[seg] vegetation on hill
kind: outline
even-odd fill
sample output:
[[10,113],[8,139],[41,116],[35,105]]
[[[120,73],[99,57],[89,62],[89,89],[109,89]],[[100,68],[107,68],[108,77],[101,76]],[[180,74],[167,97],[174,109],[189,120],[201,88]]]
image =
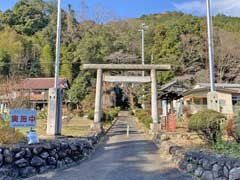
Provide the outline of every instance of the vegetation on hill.
[[[143,22],[150,26],[145,35],[146,57],[146,63],[168,63],[172,64],[174,68],[174,72],[162,73],[158,73],[158,83],[162,84],[176,76],[186,79],[188,82],[193,83],[208,80],[207,73],[208,75],[206,20],[202,17],[198,17],[178,12],[171,12],[163,14],[143,15],[141,18],[115,21],[99,24],[105,20],[106,16],[100,13],[95,13],[95,21],[85,19],[82,13],[81,17],[81,21],[77,21],[76,14],[70,5],[67,9],[62,11],[62,30],[61,53],[60,75],[67,78],[71,84],[71,89],[67,95],[73,104],[79,105],[86,95],[92,91],[91,85],[94,82],[89,79],[95,76],[81,70],[81,64],[86,63],[136,63],[136,58],[140,64],[141,51],[141,36],[138,30]],[[57,5],[54,0],[46,2],[42,0],[19,0],[12,9],[0,13],[0,67],[1,77],[9,77],[19,75],[26,77],[45,77],[54,76],[55,46]],[[240,32],[240,18],[230,17],[219,15],[213,18],[214,26],[215,57],[217,82],[239,82],[240,78],[239,73],[240,69],[238,65],[239,60]],[[150,59],[153,54],[153,60]]]

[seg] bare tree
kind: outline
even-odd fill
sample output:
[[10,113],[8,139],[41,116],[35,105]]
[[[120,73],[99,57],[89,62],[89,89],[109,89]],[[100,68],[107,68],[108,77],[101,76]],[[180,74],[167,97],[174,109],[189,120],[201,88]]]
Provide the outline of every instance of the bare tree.
[[235,34],[231,32],[227,32],[227,31],[221,29],[217,29],[215,33],[215,64],[216,68],[217,82],[231,82],[240,79],[239,75],[240,71],[239,63],[240,59],[239,55],[240,53],[240,49],[239,51],[240,44],[239,37]]
[[87,20],[88,18],[89,13],[90,9],[89,9],[88,5],[87,5],[85,0],[80,0],[80,6],[77,18],[79,22],[80,21],[81,22]]
[[9,108],[29,108],[30,106],[30,91],[24,89],[22,82],[23,82],[23,78],[18,76],[11,76],[13,77],[1,79],[0,94],[0,101],[1,99],[2,103],[6,103]]

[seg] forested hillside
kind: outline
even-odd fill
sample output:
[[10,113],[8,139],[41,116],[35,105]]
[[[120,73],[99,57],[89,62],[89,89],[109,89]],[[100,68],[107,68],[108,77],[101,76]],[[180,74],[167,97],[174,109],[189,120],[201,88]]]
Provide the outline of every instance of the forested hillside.
[[[67,78],[71,84],[71,89],[68,94],[69,99],[74,103],[78,104],[91,90],[91,75],[81,70],[82,63],[141,63],[141,36],[139,30],[141,23],[146,23],[149,27],[145,35],[146,58],[147,63],[161,64],[162,63],[169,63],[173,65],[174,71],[169,73],[159,74],[158,77],[159,83],[163,83],[177,77],[184,79],[191,83],[206,81],[208,78],[206,21],[204,17],[197,17],[178,12],[174,12],[162,14],[144,15],[139,19],[116,20],[101,24],[96,22],[102,22],[100,14],[97,21],[83,19],[77,22],[76,14],[69,4],[67,11],[63,9],[62,22],[61,57],[60,76]],[[41,0],[19,0],[12,9],[0,13],[0,68],[1,78],[14,76],[31,77],[50,77],[54,76],[56,24],[57,7],[54,0],[47,3]],[[240,82],[240,68],[239,64],[240,60],[240,18],[228,17],[223,15],[219,15],[213,18],[214,30],[215,60],[216,66],[216,78],[218,82]]]

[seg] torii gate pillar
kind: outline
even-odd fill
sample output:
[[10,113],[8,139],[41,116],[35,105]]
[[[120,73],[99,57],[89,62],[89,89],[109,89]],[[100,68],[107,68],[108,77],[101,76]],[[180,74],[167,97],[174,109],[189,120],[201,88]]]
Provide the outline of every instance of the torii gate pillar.
[[159,131],[160,129],[159,119],[158,115],[158,111],[157,94],[157,84],[156,75],[156,71],[155,69],[151,69],[151,112],[153,123],[151,125],[151,129],[152,133],[155,133]]
[[101,120],[102,112],[102,78],[103,76],[102,69],[98,69],[97,72],[96,88],[95,103],[95,109],[94,118],[94,122],[92,126],[92,129],[97,132],[101,132],[102,130]]
[[152,133],[156,133],[160,130],[160,126],[158,114],[157,92],[157,87],[156,72],[159,71],[167,71],[171,70],[171,66],[169,65],[155,65],[127,64],[84,64],[83,68],[86,69],[92,69],[97,70],[96,94],[95,99],[95,107],[94,122],[92,126],[93,130],[100,132],[102,131],[101,121],[102,109],[102,90],[103,74],[103,70],[115,70],[136,71],[151,71],[151,76],[149,77],[131,77],[133,76],[127,77],[114,77],[110,76],[104,78],[104,81],[109,82],[129,82],[131,83],[138,82],[142,83],[151,82],[151,96],[152,116],[153,122],[151,125],[151,129]]

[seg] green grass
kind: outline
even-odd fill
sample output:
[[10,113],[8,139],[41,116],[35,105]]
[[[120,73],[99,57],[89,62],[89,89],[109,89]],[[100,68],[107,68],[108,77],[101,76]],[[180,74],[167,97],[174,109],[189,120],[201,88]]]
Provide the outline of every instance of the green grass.
[[233,142],[221,141],[223,142],[219,142],[212,146],[213,150],[214,151],[219,154],[227,157],[238,158],[240,158],[240,144]]

